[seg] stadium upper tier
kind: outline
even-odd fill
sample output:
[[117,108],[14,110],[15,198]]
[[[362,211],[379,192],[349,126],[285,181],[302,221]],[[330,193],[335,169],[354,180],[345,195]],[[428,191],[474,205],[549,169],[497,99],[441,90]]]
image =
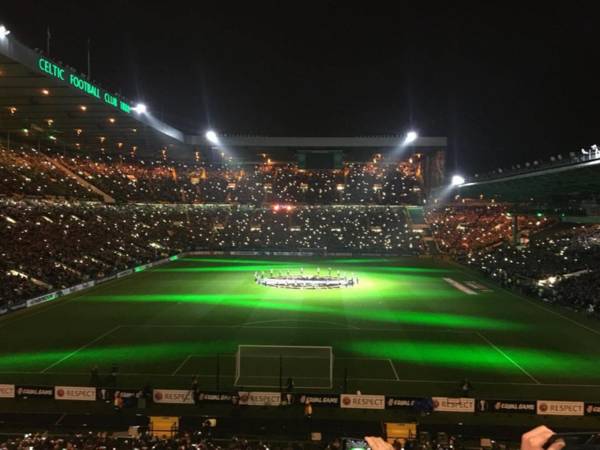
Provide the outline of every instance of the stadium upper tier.
[[109,157],[94,159],[78,156],[67,157],[30,150],[8,150],[0,147],[0,194],[42,197],[55,196],[76,199],[98,200],[104,197],[121,202],[217,203],[261,205],[267,203],[298,204],[422,204],[424,191],[421,159],[417,157],[394,163],[377,162],[345,164],[340,170],[309,171],[300,169],[297,164],[190,164],[160,161],[143,161],[131,158]]

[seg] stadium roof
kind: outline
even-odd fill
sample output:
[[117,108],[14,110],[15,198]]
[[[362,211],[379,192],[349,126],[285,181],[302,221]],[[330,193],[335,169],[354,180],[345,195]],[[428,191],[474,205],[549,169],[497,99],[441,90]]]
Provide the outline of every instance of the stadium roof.
[[521,173],[509,173],[490,179],[465,183],[457,188],[458,193],[463,197],[472,198],[482,195],[487,198],[495,198],[502,201],[513,202],[527,202],[531,201],[554,202],[576,198],[587,198],[600,192],[600,158],[586,157],[578,157],[567,161],[563,161],[547,167],[533,168]]
[[[257,136],[218,136],[224,147],[247,148],[298,148],[317,149],[354,148],[396,148],[401,146],[404,136],[369,136],[347,137],[279,137]],[[426,147],[445,148],[447,143],[446,137],[420,137],[410,144],[411,147]],[[195,144],[204,137],[194,136],[189,136],[189,142]]]
[[[187,154],[191,148],[206,148],[211,147],[204,135],[188,135],[154,117],[151,111],[140,112],[130,100],[105,88],[77,70],[45,56],[42,52],[30,49],[11,36],[0,37],[0,131],[3,139],[10,136],[11,142],[28,142],[33,147],[56,146],[95,150],[104,149],[108,152],[139,150],[140,154],[155,153],[164,148],[184,150]],[[219,135],[220,145],[226,149],[303,149],[307,150],[332,149],[368,149],[381,150],[401,147],[404,136],[316,137],[289,137],[235,136]],[[419,137],[409,146],[415,149],[437,148],[443,150],[446,146],[446,137]]]
[[150,143],[161,146],[182,144],[185,136],[180,131],[154,118],[149,114],[137,114],[130,101],[104,88],[74,69],[54,61],[37,52],[26,47],[10,36],[0,39],[0,82],[2,86],[0,93],[0,127],[4,133],[17,133],[22,137],[28,136],[36,140],[54,140],[70,145],[78,144],[83,148],[90,146],[97,148],[104,146],[141,147]]

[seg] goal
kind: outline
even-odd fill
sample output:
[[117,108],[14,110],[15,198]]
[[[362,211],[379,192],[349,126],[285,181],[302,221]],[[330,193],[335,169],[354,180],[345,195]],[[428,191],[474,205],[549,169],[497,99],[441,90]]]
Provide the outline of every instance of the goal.
[[289,378],[293,379],[295,388],[314,389],[331,389],[333,385],[333,352],[331,346],[288,346],[266,345],[238,345],[236,356],[235,386],[247,388],[281,388],[285,389]]

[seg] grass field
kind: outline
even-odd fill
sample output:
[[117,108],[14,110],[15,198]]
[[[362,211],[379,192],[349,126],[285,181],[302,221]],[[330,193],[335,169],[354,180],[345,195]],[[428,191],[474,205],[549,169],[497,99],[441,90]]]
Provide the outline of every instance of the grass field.
[[[276,388],[279,384],[280,360],[284,378],[292,375],[298,389],[321,388],[330,391],[341,391],[347,373],[348,389],[371,393],[394,393],[406,395],[456,395],[459,379],[470,378],[476,396],[494,398],[581,399],[600,399],[600,326],[593,320],[509,293],[459,267],[431,259],[409,258],[286,259],[282,258],[189,257],[43,305],[0,318],[0,382],[28,384],[88,384],[91,366],[98,365],[101,375],[106,375],[113,363],[119,366],[119,386],[139,386],[147,382],[156,387],[189,387],[192,377],[197,374],[203,387],[215,390],[218,370],[221,390],[234,388],[237,345],[331,346],[334,358],[331,386],[326,361],[313,358],[310,350],[289,358],[290,352],[274,349],[259,364],[246,361],[237,387]],[[307,272],[331,270],[357,274],[361,282],[353,288],[324,290],[289,290],[255,285],[254,274],[261,271],[299,271],[301,266]]]

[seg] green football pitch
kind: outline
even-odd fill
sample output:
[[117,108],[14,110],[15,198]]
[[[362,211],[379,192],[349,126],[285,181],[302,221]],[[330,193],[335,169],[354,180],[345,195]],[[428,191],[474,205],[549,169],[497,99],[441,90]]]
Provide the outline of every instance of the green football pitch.
[[[349,391],[413,396],[430,395],[457,395],[459,381],[468,377],[474,388],[473,395],[483,398],[578,399],[597,400],[600,396],[600,324],[583,316],[512,294],[469,271],[439,260],[419,258],[351,258],[188,257],[0,318],[0,383],[63,385],[89,383],[91,367],[98,366],[101,378],[106,376],[114,363],[118,368],[118,384],[122,387],[150,386],[168,388],[188,388],[195,375],[204,389],[276,389],[291,376],[298,390]],[[255,272],[300,272],[300,268],[307,273],[337,272],[359,276],[359,285],[342,289],[314,290],[282,289],[255,284]],[[244,350],[236,357],[240,344]]]

